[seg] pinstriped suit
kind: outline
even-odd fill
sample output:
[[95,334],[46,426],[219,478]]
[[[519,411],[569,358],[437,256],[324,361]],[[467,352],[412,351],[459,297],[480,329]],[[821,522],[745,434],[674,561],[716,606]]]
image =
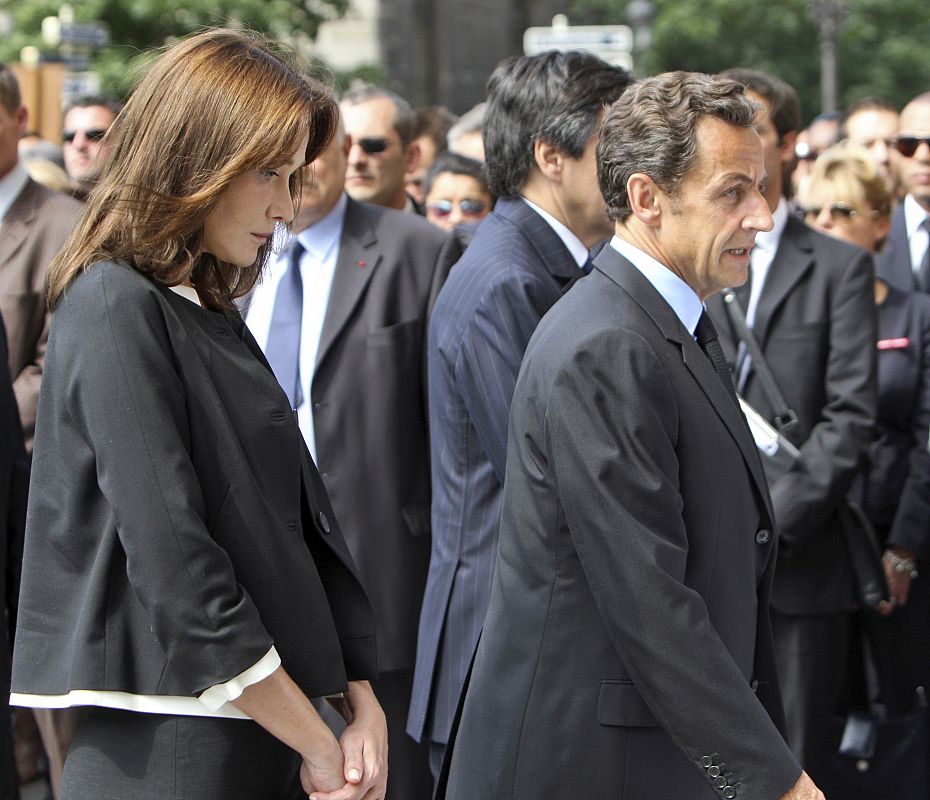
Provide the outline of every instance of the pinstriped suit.
[[582,272],[553,229],[521,199],[502,199],[481,225],[462,259],[456,264],[439,295],[430,323],[428,349],[429,412],[432,466],[432,547],[430,568],[420,620],[415,678],[407,731],[412,737],[444,744],[487,609],[496,554],[510,403],[524,350],[540,319]]

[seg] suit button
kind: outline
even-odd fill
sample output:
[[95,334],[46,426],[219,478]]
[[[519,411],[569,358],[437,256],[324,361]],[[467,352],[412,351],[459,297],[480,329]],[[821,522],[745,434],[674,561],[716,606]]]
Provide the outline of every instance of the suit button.
[[731,786],[728,786],[723,789],[722,796],[727,800],[733,800],[736,796],[736,792],[735,788]]
[[702,767],[706,770],[712,766],[713,762],[710,756],[705,756],[702,757],[700,762]]
[[[720,775],[720,768],[717,766],[712,766],[707,769],[707,774],[712,778],[718,778]],[[725,786],[725,780],[724,783]]]
[[320,525],[324,533],[330,533],[330,525],[327,518],[322,511],[319,514],[319,519]]
[[756,534],[755,539],[758,544],[767,544],[771,538],[771,534],[769,530],[765,529],[759,529]]
[[314,403],[313,406],[314,410],[318,411],[322,409],[322,404],[320,403]]
[[723,789],[727,786],[727,782],[723,775],[715,778],[714,782],[714,786],[718,789]]

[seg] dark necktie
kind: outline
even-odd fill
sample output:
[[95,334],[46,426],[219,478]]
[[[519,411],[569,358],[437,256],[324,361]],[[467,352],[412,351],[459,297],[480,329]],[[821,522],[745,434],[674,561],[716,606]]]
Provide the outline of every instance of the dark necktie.
[[702,314],[695,330],[695,337],[700,347],[711,363],[718,377],[725,386],[732,400],[737,403],[736,394],[722,348],[719,342],[716,329],[710,317],[705,310]]
[[282,277],[277,289],[266,348],[266,356],[279,383],[286,393],[293,409],[297,409],[303,400],[300,385],[299,363],[303,292],[300,263],[305,248],[295,239],[289,256],[287,273]]
[[[916,281],[918,290],[926,293],[930,293],[930,242],[928,242],[928,246],[924,253],[920,266],[916,274]],[[923,219],[921,227],[930,234],[930,217]]]

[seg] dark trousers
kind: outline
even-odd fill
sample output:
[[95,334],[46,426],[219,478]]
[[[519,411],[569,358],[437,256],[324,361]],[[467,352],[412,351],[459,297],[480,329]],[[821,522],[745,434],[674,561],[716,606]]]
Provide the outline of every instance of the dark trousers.
[[300,756],[251,720],[161,715],[89,707],[82,710],[76,734],[66,761],[62,781],[61,800],[237,800],[296,800],[307,795],[300,790],[299,778]]
[[839,745],[833,720],[843,690],[852,612],[811,615],[785,615],[773,609],[771,613],[779,678],[787,725],[787,743],[816,784],[819,776],[829,774],[831,756]]

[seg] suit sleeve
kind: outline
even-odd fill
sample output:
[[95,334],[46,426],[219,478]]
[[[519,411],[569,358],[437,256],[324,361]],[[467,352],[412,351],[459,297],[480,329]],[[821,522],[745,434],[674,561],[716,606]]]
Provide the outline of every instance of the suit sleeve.
[[67,400],[71,424],[93,452],[97,476],[74,476],[97,486],[110,511],[130,582],[149,617],[151,628],[163,649],[172,678],[193,695],[242,673],[266,654],[273,644],[250,598],[238,584],[230,558],[207,531],[201,482],[190,457],[187,404],[199,402],[181,379],[179,357],[186,346],[186,330],[166,318],[157,291],[126,280],[99,268],[75,283],[56,311],[54,332],[56,393]]
[[874,300],[872,259],[866,252],[860,252],[849,263],[838,278],[830,306],[829,345],[823,376],[825,402],[818,420],[801,446],[801,465],[785,474],[772,486],[771,491],[780,537],[788,543],[797,543],[817,533],[833,514],[839,501],[846,495],[860,465],[860,460],[872,434],[877,406],[876,374],[877,368],[876,355],[877,321]]
[[665,367],[644,338],[626,330],[595,335],[558,374],[546,407],[545,446],[572,541],[606,629],[616,651],[656,719],[703,776],[701,757],[717,754],[740,785],[739,798],[774,800],[795,784],[801,769],[712,625],[704,599],[684,582],[690,541],[681,512],[685,502],[680,490],[679,464],[675,448],[679,416],[676,394]]
[[[917,351],[920,361],[918,370],[920,382],[912,418],[912,449],[909,455],[909,467],[894,520],[888,538],[888,544],[912,551],[922,560],[930,560],[930,300],[921,307],[920,347]],[[923,300],[923,296],[915,296],[914,300]]]
[[455,369],[472,425],[501,486],[505,478],[508,422],[511,404],[522,359],[528,343],[540,320],[559,296],[553,296],[553,289],[535,276],[521,272],[505,272],[497,277],[487,291],[475,311],[465,335]]

